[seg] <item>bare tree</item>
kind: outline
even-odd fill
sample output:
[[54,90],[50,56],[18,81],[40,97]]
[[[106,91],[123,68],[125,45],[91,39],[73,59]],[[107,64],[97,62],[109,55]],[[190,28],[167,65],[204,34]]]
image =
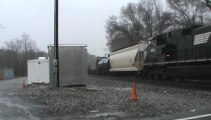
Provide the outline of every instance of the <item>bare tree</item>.
[[161,1],[153,0],[141,0],[138,5],[138,13],[140,17],[139,18],[143,21],[146,32],[145,30],[145,36],[148,38],[160,33],[166,29],[171,25],[172,15],[171,13],[167,12],[164,11],[162,6],[159,2]]
[[107,21],[106,28],[107,35],[106,37],[108,41],[107,45],[108,45],[111,51],[113,51],[133,44],[137,43],[142,40],[147,40],[148,38],[160,33],[166,29],[171,25],[172,16],[171,13],[167,12],[164,11],[162,6],[155,0],[142,0],[138,3],[129,3],[121,8],[121,14],[119,18],[115,16],[111,16]]
[[44,52],[39,51],[36,45],[36,42],[32,40],[28,34],[24,33],[23,33],[21,37],[21,38],[14,39],[6,42],[5,43],[6,48],[0,49],[0,59],[1,61],[0,68],[5,67],[9,67],[14,69],[15,71],[15,75],[21,76],[26,75],[27,67],[27,60],[34,59],[40,56],[46,56],[46,53]]
[[7,41],[5,42],[6,48],[12,51],[15,51],[17,53],[15,54],[21,53],[22,49],[22,41],[18,39],[14,39],[14,40]]
[[35,53],[37,50],[36,43],[31,39],[29,34],[23,33],[21,37],[22,45],[22,49],[23,53],[22,51],[23,58],[23,62],[22,60],[24,66],[23,70],[22,68],[23,73],[26,73],[27,69],[27,60],[34,59],[35,57]]
[[130,24],[125,20],[118,20],[116,16],[111,16],[107,21],[106,27],[106,31],[107,35],[106,37],[108,41],[107,43],[108,47],[109,45],[110,51],[114,51],[120,49],[129,45],[135,44],[135,43],[139,42],[139,41],[142,36],[138,33],[140,31],[136,31],[132,26],[132,24]]
[[170,8],[171,8],[172,12],[174,15],[174,24],[175,24],[182,27],[188,27],[194,25],[198,25],[202,24],[203,26],[203,22],[208,18],[205,18],[203,15],[206,10],[207,12],[207,10],[203,1],[197,0],[167,0],[168,3]]
[[[121,23],[125,26],[127,26],[128,31],[125,30],[125,31],[127,35],[131,41],[139,41],[143,38],[143,34],[144,28],[140,18],[140,16],[138,16],[137,9],[137,4],[129,3],[126,7],[122,7],[121,12],[121,19],[122,19]],[[120,31],[122,29],[124,30],[125,27],[121,27]]]
[[117,17],[113,15],[112,16],[111,15],[107,21],[106,20],[106,24],[105,28],[106,26],[106,31],[107,35],[106,36],[107,41],[107,45],[111,51],[112,47],[111,49],[112,44],[111,46],[113,40],[115,40],[119,35],[116,29],[117,25]]
[[205,0],[207,8],[208,6],[211,11],[211,0]]

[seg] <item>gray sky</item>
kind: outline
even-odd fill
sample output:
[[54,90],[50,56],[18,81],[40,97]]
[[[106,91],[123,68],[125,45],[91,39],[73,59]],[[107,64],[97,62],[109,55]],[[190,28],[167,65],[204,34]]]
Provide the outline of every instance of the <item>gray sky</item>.
[[[60,0],[60,44],[87,44],[89,53],[101,56],[108,52],[106,44],[105,31],[105,23],[107,18],[112,14],[119,15],[120,10],[121,6],[125,5],[129,2],[138,2],[138,0]],[[53,43],[53,30],[54,0],[0,0],[0,22],[6,29],[0,29],[0,47],[5,43],[3,42],[16,38],[20,38],[23,32],[28,33],[32,39],[36,41],[38,47],[42,50],[47,51],[47,46],[49,43]]]

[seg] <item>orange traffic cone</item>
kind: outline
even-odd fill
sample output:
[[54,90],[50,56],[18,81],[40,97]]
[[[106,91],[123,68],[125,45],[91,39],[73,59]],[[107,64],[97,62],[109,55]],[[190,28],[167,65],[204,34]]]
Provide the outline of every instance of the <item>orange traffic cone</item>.
[[24,79],[23,82],[22,87],[25,88],[26,88],[26,85]]
[[137,101],[138,98],[137,97],[136,85],[134,81],[132,88],[131,100],[133,101]]

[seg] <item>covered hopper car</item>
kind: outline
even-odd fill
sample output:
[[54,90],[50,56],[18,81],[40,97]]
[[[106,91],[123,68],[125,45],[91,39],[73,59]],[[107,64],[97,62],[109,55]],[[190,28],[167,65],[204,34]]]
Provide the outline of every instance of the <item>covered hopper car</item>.
[[144,55],[144,51],[148,46],[149,44],[147,40],[147,42],[141,41],[141,42],[137,44],[120,50],[110,53],[109,62],[110,60],[110,67],[109,71],[111,72],[122,71],[141,71],[143,69],[144,65],[144,60],[146,57],[146,55]]

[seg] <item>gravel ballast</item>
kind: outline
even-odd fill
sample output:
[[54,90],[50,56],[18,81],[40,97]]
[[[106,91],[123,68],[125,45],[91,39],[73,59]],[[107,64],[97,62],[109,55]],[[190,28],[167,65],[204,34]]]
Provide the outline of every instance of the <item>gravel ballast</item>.
[[131,92],[132,82],[126,82],[111,80],[105,78],[97,77],[88,77],[87,84],[86,88],[71,87],[67,88],[51,89],[46,86],[33,85],[28,87],[24,89],[23,88],[18,91],[19,92],[18,97],[26,103],[32,106],[31,113],[37,117],[52,119],[54,118],[59,119],[59,118],[64,119],[102,119],[106,118],[117,119],[131,119],[146,118],[158,116],[166,114],[171,114],[183,112],[190,112],[198,109],[202,109],[211,106],[211,92],[205,91],[194,90],[165,87],[158,86],[141,83],[136,84],[138,96],[138,101],[136,102],[130,100]]

